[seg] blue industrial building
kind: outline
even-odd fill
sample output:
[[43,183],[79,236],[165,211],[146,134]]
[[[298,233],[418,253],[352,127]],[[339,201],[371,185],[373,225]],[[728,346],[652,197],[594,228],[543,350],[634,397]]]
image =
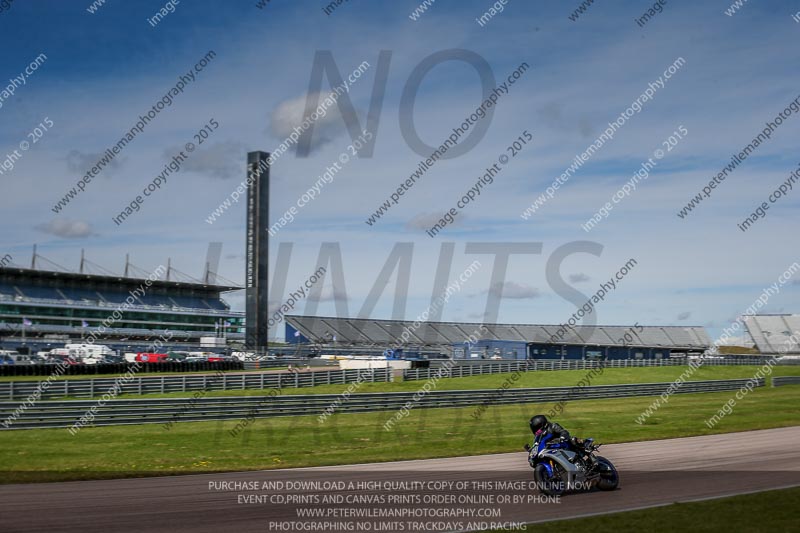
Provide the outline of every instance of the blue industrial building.
[[515,360],[534,359],[657,359],[701,353],[712,344],[704,328],[695,326],[578,326],[566,329],[560,326],[546,325],[419,322],[387,320],[286,316],[286,342],[298,345],[311,344],[338,351],[349,347],[361,350],[373,349],[378,356],[388,349],[401,349],[407,353],[438,352],[457,359]]
[[683,353],[684,349],[676,350],[666,346],[652,347],[637,345],[624,346],[576,345],[538,343],[529,343],[522,341],[515,341],[482,339],[473,344],[456,344],[452,346],[454,358],[519,360],[523,359],[655,359],[668,358],[676,352]]

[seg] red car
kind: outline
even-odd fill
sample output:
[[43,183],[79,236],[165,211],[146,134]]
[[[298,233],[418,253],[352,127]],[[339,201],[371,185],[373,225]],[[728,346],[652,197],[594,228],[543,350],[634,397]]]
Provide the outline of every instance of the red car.
[[135,360],[136,362],[149,363],[161,363],[166,362],[168,358],[168,354],[154,353],[137,353]]

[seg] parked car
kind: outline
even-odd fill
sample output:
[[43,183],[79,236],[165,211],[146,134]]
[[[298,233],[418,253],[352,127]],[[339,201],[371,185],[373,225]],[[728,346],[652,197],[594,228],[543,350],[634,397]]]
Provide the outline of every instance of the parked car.
[[135,360],[136,362],[151,363],[160,363],[167,362],[168,358],[168,354],[156,353],[137,353]]
[[168,352],[168,362],[184,362],[189,356],[189,352],[185,351],[172,351]]
[[9,350],[0,351],[0,364],[15,365],[30,365],[35,364],[34,360],[35,356],[33,356],[26,354],[21,354],[17,352],[7,351]]

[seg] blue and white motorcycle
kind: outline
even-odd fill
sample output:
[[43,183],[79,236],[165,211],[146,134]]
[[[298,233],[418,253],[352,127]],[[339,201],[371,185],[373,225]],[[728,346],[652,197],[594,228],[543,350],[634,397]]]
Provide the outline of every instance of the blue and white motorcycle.
[[573,438],[569,440],[554,438],[552,434],[537,436],[532,446],[526,444],[529,464],[533,469],[537,488],[545,495],[558,496],[566,492],[590,490],[595,488],[606,491],[615,490],[619,484],[619,476],[615,467],[608,459],[595,453],[601,445],[595,444],[591,437],[581,441]]

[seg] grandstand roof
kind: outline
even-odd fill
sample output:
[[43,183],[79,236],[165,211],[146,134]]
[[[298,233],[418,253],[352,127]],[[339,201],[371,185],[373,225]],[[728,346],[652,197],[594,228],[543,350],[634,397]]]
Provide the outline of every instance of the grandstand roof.
[[[296,316],[285,316],[286,323],[298,331],[312,342],[321,343],[331,343],[335,335],[337,343],[360,345],[451,345],[465,342],[470,335],[483,339],[529,342],[551,343],[551,339],[559,329],[559,325],[502,324],[485,324],[486,330],[480,330],[482,323],[426,322],[415,328],[412,321]],[[666,347],[690,349],[706,349],[712,342],[704,328],[697,326],[643,326],[635,328],[628,326],[577,326],[553,344]],[[409,329],[408,342],[402,342],[401,337],[405,329]],[[630,333],[631,341],[624,340],[625,333]]]
[[[753,315],[744,317],[744,323],[758,350],[763,354],[800,354],[800,345],[797,341],[800,337],[800,315]],[[796,336],[793,340],[791,336]]]
[[[0,269],[0,277],[9,277],[27,281],[55,281],[94,284],[99,285],[120,285],[125,288],[135,288],[145,281],[145,277],[130,277],[68,272],[51,271],[23,268],[8,267]],[[159,279],[152,282],[153,287],[180,289],[188,289],[197,291],[224,292],[239,290],[244,287],[232,285],[221,285],[198,282]]]

